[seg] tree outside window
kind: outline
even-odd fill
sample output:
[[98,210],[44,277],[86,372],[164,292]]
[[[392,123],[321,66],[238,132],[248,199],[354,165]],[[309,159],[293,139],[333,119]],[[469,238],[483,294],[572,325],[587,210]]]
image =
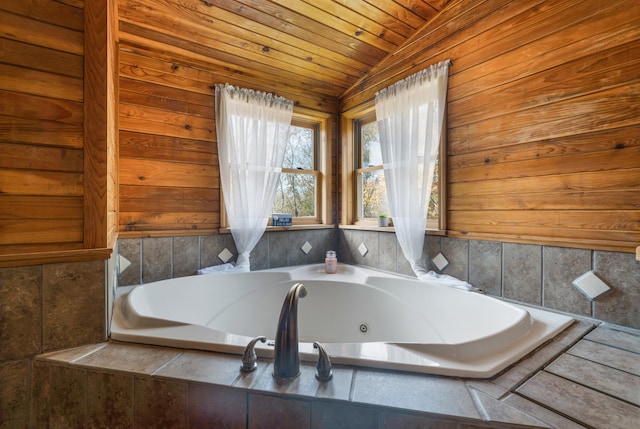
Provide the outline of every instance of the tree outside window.
[[318,173],[316,165],[316,143],[317,139],[316,127],[311,124],[291,125],[287,148],[285,152],[282,172],[273,208],[273,213],[291,213],[294,218],[309,217],[316,217],[318,200],[317,190],[318,186]]
[[[357,179],[358,207],[358,217],[360,221],[376,218],[381,214],[390,216],[384,177],[378,129],[374,114],[357,121],[356,131],[357,129],[356,141],[358,148],[358,156],[356,172]],[[437,228],[440,209],[439,200],[440,172],[439,163],[437,160],[428,209],[428,228],[433,229]]]

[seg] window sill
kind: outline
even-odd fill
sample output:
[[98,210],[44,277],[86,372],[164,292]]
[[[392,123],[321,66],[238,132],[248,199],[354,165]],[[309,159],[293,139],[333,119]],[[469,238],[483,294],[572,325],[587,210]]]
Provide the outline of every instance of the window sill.
[[[267,232],[283,231],[313,230],[318,229],[333,229],[337,227],[332,224],[295,224],[290,226],[267,226],[266,229]],[[221,228],[217,231],[221,234],[231,233],[230,228]]]
[[[387,227],[381,227],[374,225],[342,225],[338,225],[338,229],[363,230],[383,232],[395,232],[395,228],[393,226]],[[446,236],[448,235],[447,231],[443,230],[426,230],[425,235],[434,236]]]

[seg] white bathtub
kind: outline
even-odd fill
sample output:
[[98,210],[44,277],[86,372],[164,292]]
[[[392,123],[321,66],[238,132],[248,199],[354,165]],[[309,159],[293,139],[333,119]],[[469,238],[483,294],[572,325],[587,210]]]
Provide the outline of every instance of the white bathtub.
[[[240,273],[205,275],[171,279],[122,289],[116,299],[110,335],[114,340],[241,354],[246,344],[254,337],[263,335],[270,339],[275,337],[277,321],[285,295],[295,282],[302,282],[309,293],[298,301],[298,317],[301,361],[316,361],[317,353],[312,346],[313,340],[323,343],[334,364],[344,364],[474,378],[490,378],[556,335],[573,322],[573,318],[542,310],[514,305],[481,294],[443,287],[368,269],[341,264],[337,274],[326,275],[322,264]],[[268,358],[273,357],[273,341],[257,345],[257,356]]]

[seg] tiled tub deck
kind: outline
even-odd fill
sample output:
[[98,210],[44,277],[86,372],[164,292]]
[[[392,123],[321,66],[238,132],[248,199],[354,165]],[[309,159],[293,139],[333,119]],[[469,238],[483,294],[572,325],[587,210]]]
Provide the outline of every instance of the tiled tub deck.
[[260,359],[257,371],[248,375],[239,374],[240,358],[233,355],[113,342],[92,345],[45,354],[35,359],[33,371],[32,427],[213,428],[415,428],[468,429],[473,428],[635,428],[640,420],[640,333],[583,320],[575,323],[556,338],[491,380],[470,380],[338,366],[334,366],[334,378],[329,382],[316,381],[314,364],[303,364],[300,377],[290,383],[277,383],[272,376],[272,360]]

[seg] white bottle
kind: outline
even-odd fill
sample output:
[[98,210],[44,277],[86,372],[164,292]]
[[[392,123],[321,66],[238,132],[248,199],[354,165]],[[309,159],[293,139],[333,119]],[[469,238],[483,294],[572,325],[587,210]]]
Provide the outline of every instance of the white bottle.
[[325,263],[325,272],[328,274],[335,274],[337,271],[337,261],[336,252],[332,250],[330,250],[326,252]]

